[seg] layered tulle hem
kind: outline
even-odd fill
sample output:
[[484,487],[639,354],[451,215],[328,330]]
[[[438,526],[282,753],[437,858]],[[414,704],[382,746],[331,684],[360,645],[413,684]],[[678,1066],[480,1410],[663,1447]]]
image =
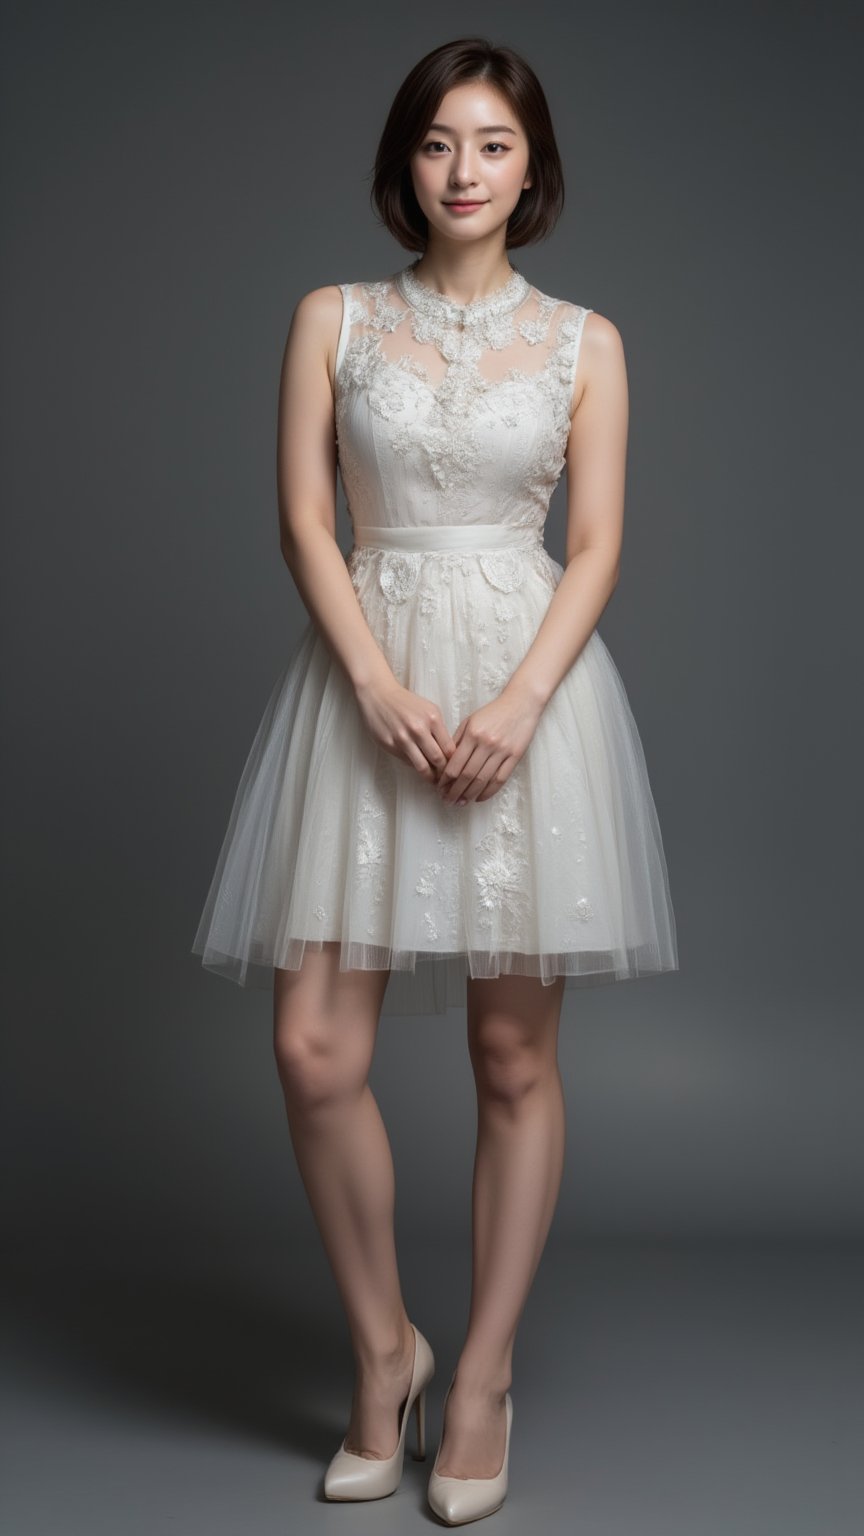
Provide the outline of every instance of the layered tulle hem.
[[381,1013],[386,1016],[442,1013],[466,1005],[468,982],[473,979],[493,979],[517,976],[537,979],[546,988],[562,977],[565,990],[647,977],[679,969],[675,951],[662,953],[656,945],[631,946],[613,953],[584,951],[560,954],[528,954],[516,951],[463,951],[447,953],[427,951],[393,951],[355,941],[312,939],[292,939],[280,955],[229,955],[196,941],[191,952],[201,957],[202,967],[243,987],[261,989],[273,987],[275,968],[298,972],[307,953],[331,949],[339,971],[389,972]]

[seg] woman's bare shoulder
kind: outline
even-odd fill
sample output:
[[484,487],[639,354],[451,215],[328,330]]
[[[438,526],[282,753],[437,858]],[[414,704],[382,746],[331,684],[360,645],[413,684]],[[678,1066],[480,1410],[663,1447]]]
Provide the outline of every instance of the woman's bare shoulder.
[[325,315],[331,315],[336,309],[341,310],[342,302],[342,289],[344,285],[333,283],[310,290],[303,294],[297,301],[296,310],[302,308],[307,312],[312,314],[319,312]]
[[305,292],[296,302],[291,319],[288,339],[303,348],[304,352],[316,351],[324,356],[331,384],[333,380],[336,354],[343,315],[342,284],[329,284]]
[[622,365],[624,357],[624,342],[617,325],[608,317],[594,310],[588,310],[583,317],[580,353],[582,359],[581,370],[586,379],[590,379],[595,371]]
[[590,309],[586,312],[583,324],[584,343],[590,343],[596,349],[615,349],[623,344],[620,332],[616,325],[610,318],[595,310]]
[[343,305],[342,285],[330,284],[307,291],[297,301],[292,319],[295,318],[307,328],[318,329],[326,332],[337,318],[341,321]]

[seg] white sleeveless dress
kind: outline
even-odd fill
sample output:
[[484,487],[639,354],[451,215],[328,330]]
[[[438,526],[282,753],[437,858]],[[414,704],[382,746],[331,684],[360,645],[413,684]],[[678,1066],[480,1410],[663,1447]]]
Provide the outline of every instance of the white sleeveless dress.
[[[204,966],[241,984],[272,984],[274,966],[299,969],[305,952],[337,941],[340,968],[390,969],[382,1013],[438,1013],[465,1002],[465,978],[525,974],[575,987],[678,969],[675,923],[661,836],[641,743],[620,675],[596,629],[547,703],[527,750],[502,789],[486,801],[446,805],[414,769],[380,747],[365,727],[349,681],[310,618],[277,678],[245,763],[194,943]],[[507,284],[480,301],[460,307],[416,277],[413,263],[385,280],[342,284],[343,318],[336,359],[335,418],[339,465],[355,541],[346,561],[354,590],[373,635],[399,682],[438,704],[449,728],[501,690],[529,647],[564,570],[543,547],[549,499],[563,471],[585,308],[539,292],[515,267]]]

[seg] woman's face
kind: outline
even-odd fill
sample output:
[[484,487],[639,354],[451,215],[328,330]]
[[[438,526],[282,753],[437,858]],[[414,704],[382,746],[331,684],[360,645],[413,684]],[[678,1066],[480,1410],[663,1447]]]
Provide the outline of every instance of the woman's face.
[[[487,235],[506,225],[524,187],[530,186],[528,140],[518,119],[504,97],[483,82],[474,81],[452,88],[443,98],[422,143],[409,161],[416,197],[430,227],[448,239],[467,243]],[[454,202],[472,201],[474,207],[453,208]]]

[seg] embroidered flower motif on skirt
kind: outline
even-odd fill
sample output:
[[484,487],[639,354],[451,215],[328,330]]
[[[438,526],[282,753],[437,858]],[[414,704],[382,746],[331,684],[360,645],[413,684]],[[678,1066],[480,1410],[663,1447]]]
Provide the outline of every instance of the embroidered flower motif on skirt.
[[[355,845],[355,858],[358,887],[368,889],[373,908],[382,904],[389,878],[389,852],[387,840],[388,816],[385,797],[375,798],[367,787],[360,799]],[[379,760],[378,783],[390,773],[383,757]],[[370,939],[377,936],[374,912],[366,930]]]
[[514,664],[507,653],[502,653],[503,659],[488,664],[481,667],[480,675],[483,686],[491,697],[496,697],[503,689],[509,681],[515,669]]
[[416,884],[415,889],[418,894],[425,896],[437,894],[435,878],[441,871],[444,865],[439,861],[426,861],[422,868],[420,876]]
[[473,845],[477,858],[474,868],[477,925],[489,932],[493,947],[523,947],[531,907],[529,882],[530,868],[520,831],[522,827],[520,765],[516,766],[509,779],[488,803],[493,812],[491,828]]
[[430,942],[438,941],[440,934],[436,906],[440,906],[440,894],[437,882],[437,877],[445,867],[441,861],[426,861],[423,865],[419,878],[415,886],[415,892],[429,901],[429,907],[423,911],[424,932]]
[[[588,843],[581,806],[569,795],[563,808],[561,806],[561,793],[557,788],[553,788],[551,799],[553,807],[553,819],[548,829],[559,857],[566,857],[568,869],[586,863]],[[579,925],[589,921],[595,916],[595,908],[586,896],[581,895],[570,902],[563,914],[570,937]],[[573,763],[570,767],[584,786],[584,774],[577,764]],[[572,830],[571,837],[564,839],[564,817]],[[586,868],[581,875],[582,882],[588,882],[591,876]],[[575,837],[577,851],[573,851],[572,837]]]
[[422,553],[416,552],[384,551],[379,573],[379,586],[385,597],[392,603],[402,603],[414,592],[419,580],[422,564]]
[[424,617],[432,617],[438,614],[440,606],[440,589],[427,584],[420,589],[418,596],[420,613]]
[[441,805],[441,825],[436,838],[440,853],[440,858],[426,860],[422,865],[414,889],[417,900],[421,902],[423,931],[430,943],[441,949],[442,943],[451,949],[458,949],[464,940],[463,912],[457,894],[460,884],[458,875],[461,833],[447,831],[446,823],[448,815],[457,816],[462,814],[454,808]]
[[507,593],[517,590],[524,582],[526,571],[526,550],[516,547],[498,549],[481,552],[479,556],[480,567],[489,584],[498,590]]
[[[361,883],[376,887],[379,876],[385,866],[385,842],[381,825],[385,816],[384,806],[375,802],[367,788],[362,795],[359,809],[356,851],[358,874]],[[380,899],[379,891],[373,899]]]

